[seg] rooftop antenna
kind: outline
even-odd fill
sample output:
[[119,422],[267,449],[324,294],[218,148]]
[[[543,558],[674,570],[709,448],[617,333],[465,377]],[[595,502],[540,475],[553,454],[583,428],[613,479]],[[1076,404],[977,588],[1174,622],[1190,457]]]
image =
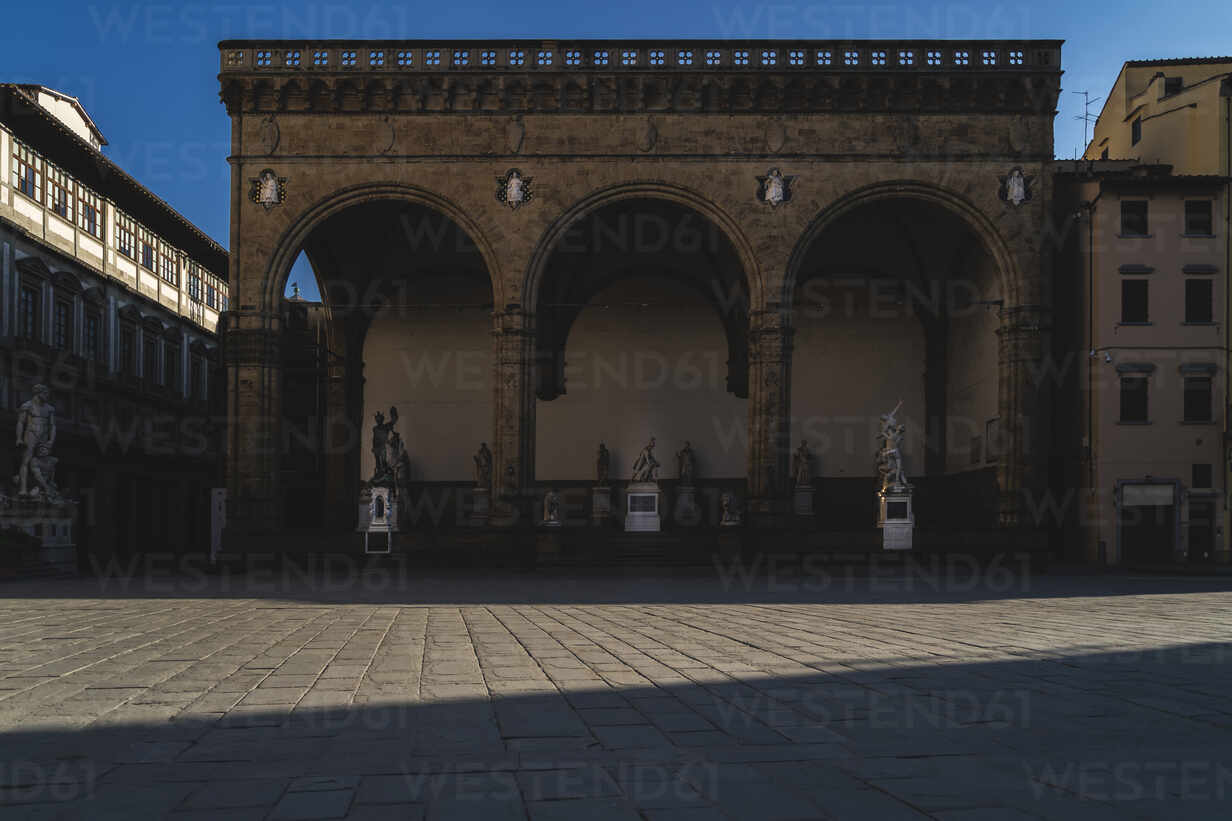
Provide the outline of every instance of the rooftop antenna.
[[1093,121],[1097,120],[1097,116],[1091,115],[1089,110],[1091,105],[1102,99],[1101,97],[1090,98],[1087,90],[1070,92],[1076,94],[1081,94],[1084,98],[1084,109],[1082,115],[1075,115],[1074,119],[1082,120],[1084,124],[1082,152],[1085,157],[1085,150],[1088,143],[1087,132],[1087,125]]

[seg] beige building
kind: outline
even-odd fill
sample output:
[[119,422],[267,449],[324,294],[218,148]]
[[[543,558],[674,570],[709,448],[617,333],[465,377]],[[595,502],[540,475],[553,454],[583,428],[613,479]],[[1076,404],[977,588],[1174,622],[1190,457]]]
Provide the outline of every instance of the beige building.
[[1066,262],[1058,266],[1058,306],[1070,305],[1076,367],[1072,385],[1079,413],[1073,426],[1066,487],[1081,488],[1074,500],[1086,558],[1112,564],[1228,561],[1228,369],[1229,140],[1232,58],[1127,61],[1109,93],[1083,161],[1058,163],[1057,225],[1066,237]]
[[1185,176],[1171,173],[1167,166],[1144,166],[1131,161],[1078,161],[1059,164],[1058,211],[1070,224],[1069,266],[1062,266],[1057,304],[1070,312],[1069,323],[1076,335],[1065,348],[1073,352],[1075,408],[1067,487],[1084,489],[1072,499],[1085,537],[1084,558],[1108,564],[1145,564],[1213,560],[1223,537],[1223,428],[1227,389],[1224,362],[1226,346],[1223,203],[1226,179],[1216,175]]
[[[0,428],[14,431],[18,410],[39,383],[49,386],[56,411],[56,481],[66,496],[81,501],[75,532],[80,565],[138,558],[139,552],[178,553],[204,550],[208,532],[207,489],[215,484],[217,426],[211,418],[210,404],[219,394],[215,375],[219,361],[215,327],[227,306],[226,251],[100,152],[107,141],[75,97],[40,86],[0,84]],[[0,475],[11,476],[18,454],[9,433],[0,455]]]

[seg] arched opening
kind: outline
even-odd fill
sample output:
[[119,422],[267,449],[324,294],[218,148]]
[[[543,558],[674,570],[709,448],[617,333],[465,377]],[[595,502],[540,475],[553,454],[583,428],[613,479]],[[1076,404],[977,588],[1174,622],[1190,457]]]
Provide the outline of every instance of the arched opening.
[[558,235],[530,292],[536,316],[536,480],[555,484],[594,483],[595,452],[601,440],[611,452],[611,478],[628,480],[634,458],[652,435],[657,439],[663,481],[676,479],[675,453],[688,441],[696,455],[697,474],[703,483],[740,483],[746,474],[748,370],[749,282],[733,241],[715,222],[680,203],[647,195],[617,199],[592,209]]
[[1004,298],[1000,268],[988,245],[968,221],[941,204],[914,197],[893,196],[868,199],[842,211],[814,233],[797,258],[792,287],[794,338],[791,411],[794,442],[807,441],[816,460],[819,521],[831,528],[867,528],[873,519],[876,437],[880,415],[902,402],[899,418],[907,423],[904,464],[916,490],[916,522],[924,528],[959,529],[995,527],[997,507],[996,467],[1002,448],[999,419],[999,314]]
[[[377,411],[389,418],[394,407],[398,418],[395,428],[409,455],[409,470],[400,476],[410,497],[424,496],[424,491],[466,484],[470,452],[491,436],[492,410],[491,278],[484,258],[466,230],[448,216],[426,204],[398,199],[367,199],[330,213],[307,232],[301,246],[315,280],[315,288],[291,286],[304,274],[303,264],[292,266],[283,292],[282,401],[282,484],[287,525],[354,527],[360,484],[372,478],[375,468],[371,433]],[[435,515],[416,524],[437,524],[454,519],[439,503],[453,499],[453,493],[432,493]],[[308,298],[314,290],[320,301]]]

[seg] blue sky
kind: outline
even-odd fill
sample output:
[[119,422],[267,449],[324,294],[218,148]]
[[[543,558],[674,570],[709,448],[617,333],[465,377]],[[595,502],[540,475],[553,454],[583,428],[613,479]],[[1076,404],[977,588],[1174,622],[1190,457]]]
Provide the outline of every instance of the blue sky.
[[1103,98],[1124,60],[1232,54],[1232,1],[1190,0],[1175,6],[1140,0],[1111,3],[1043,1],[1039,2],[791,2],[753,3],[627,0],[611,4],[548,2],[316,2],[142,3],[14,0],[5,10],[4,48],[0,53],[0,75],[5,81],[42,83],[79,97],[110,142],[107,155],[226,246],[228,238],[229,121],[218,99],[218,40],[248,37],[412,38],[433,37],[558,37],[1003,38],[1063,38],[1063,90],[1055,130],[1057,156],[1070,157],[1083,146],[1081,90]]

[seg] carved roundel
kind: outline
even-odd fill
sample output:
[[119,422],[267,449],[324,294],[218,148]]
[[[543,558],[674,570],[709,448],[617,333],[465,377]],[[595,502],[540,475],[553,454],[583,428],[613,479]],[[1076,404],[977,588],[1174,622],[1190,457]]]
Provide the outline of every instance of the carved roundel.
[[525,176],[517,168],[512,168],[503,175],[496,178],[497,184],[496,199],[500,202],[515,210],[533,199],[533,192],[531,187],[533,178]]

